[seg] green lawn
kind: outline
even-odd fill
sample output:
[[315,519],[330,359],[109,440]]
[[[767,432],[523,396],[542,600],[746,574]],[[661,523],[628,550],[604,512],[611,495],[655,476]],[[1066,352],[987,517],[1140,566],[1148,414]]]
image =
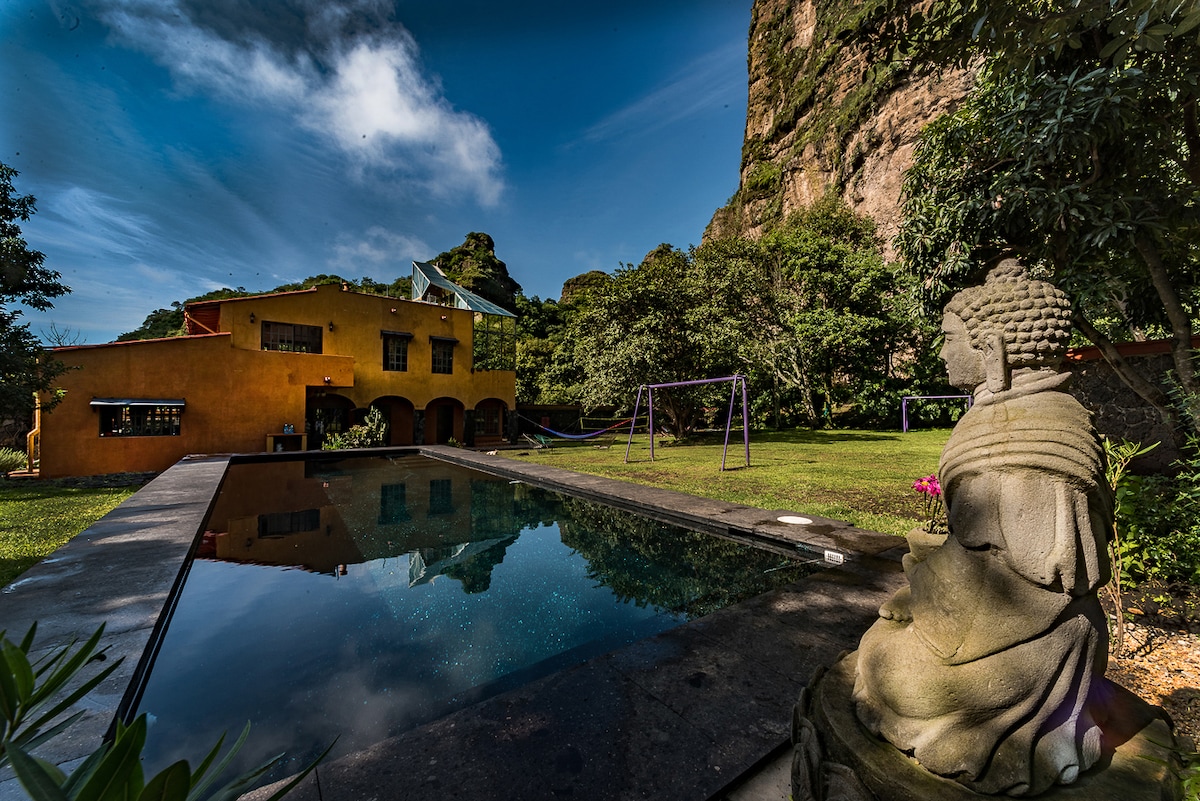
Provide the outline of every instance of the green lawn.
[[138,487],[87,489],[60,487],[47,483],[24,480],[17,482],[0,482],[0,587],[7,585],[20,574],[86,528],[135,492]]
[[825,431],[752,432],[750,468],[744,468],[744,450],[740,438],[730,443],[727,470],[720,471],[723,436],[706,435],[695,444],[656,446],[654,462],[649,461],[649,442],[645,436],[635,437],[628,464],[624,463],[626,438],[618,436],[609,449],[598,449],[587,440],[579,442],[556,440],[551,449],[500,452],[509,457],[771,509],[788,509],[847,521],[862,528],[900,535],[922,522],[922,498],[911,487],[915,479],[936,472],[939,455],[950,433],[947,428],[904,433],[851,430]]

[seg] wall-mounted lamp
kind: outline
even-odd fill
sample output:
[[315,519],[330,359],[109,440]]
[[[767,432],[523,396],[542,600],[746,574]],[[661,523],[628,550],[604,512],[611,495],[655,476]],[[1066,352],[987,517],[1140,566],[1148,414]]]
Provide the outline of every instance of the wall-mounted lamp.
[[445,315],[441,315],[440,319],[443,321],[447,320],[447,316]]
[[327,384],[331,384],[332,379],[331,376],[325,376],[324,379],[324,383]]
[[397,312],[397,308],[394,307],[390,309],[390,313],[394,314]]
[[249,320],[252,325],[255,322],[256,318],[254,313],[252,311],[249,316]]
[[335,326],[333,322],[331,320],[328,325],[328,328],[330,332],[334,331]]

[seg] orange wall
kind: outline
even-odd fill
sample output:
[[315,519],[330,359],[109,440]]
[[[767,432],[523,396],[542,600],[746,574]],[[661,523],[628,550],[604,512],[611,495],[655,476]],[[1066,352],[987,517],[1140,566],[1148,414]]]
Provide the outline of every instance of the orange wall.
[[[471,371],[473,311],[346,291],[335,285],[325,285],[303,292],[259,296],[222,302],[220,330],[232,332],[234,347],[257,351],[261,348],[261,325],[264,320],[322,327],[322,352],[355,356],[353,390],[333,388],[363,408],[382,396],[405,397],[421,410],[433,399],[453,396],[471,410],[481,401],[493,397],[503,400],[510,409],[515,408],[515,374],[510,371]],[[413,334],[408,346],[408,372],[384,371],[382,330]],[[453,374],[433,374],[431,336],[448,337],[459,340],[454,350]]]
[[[286,421],[303,429],[307,385],[321,385],[326,374],[337,381],[351,381],[354,360],[340,356],[238,351],[231,347],[228,335],[97,345],[58,351],[55,356],[71,367],[57,383],[66,393],[60,404],[40,417],[40,475],[46,478],[130,471],[164,470],[186,454],[263,451],[267,434],[280,431]],[[185,399],[179,436],[139,437],[99,437],[100,413],[89,405],[95,397]]]
[[[515,374],[510,371],[471,371],[472,311],[343,291],[336,285],[310,290],[226,301],[221,305],[221,334],[59,349],[54,356],[72,368],[57,383],[67,393],[57,408],[40,416],[40,475],[51,477],[165,469],[184,455],[198,453],[255,452],[264,450],[266,435],[280,432],[287,422],[304,431],[307,388],[322,387],[351,399],[360,409],[383,396],[407,398],[418,411],[437,398],[454,398],[467,410],[492,397],[515,409]],[[88,405],[94,397],[185,399],[180,436],[146,437],[99,437],[99,413]],[[268,321],[322,326],[322,354],[261,351],[261,322]],[[382,370],[382,330],[411,333],[407,373]],[[436,375],[431,372],[431,335],[457,338],[452,375]],[[461,419],[454,432],[461,439]]]

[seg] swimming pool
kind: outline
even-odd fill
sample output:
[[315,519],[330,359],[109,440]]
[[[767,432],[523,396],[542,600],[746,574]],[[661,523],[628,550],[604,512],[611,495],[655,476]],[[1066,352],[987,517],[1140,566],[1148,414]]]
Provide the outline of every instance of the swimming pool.
[[206,524],[205,535],[136,708],[153,719],[146,769],[154,770],[177,758],[197,759],[223,731],[237,732],[247,719],[255,725],[243,754],[243,768],[281,751],[304,760],[338,735],[338,752],[352,751],[476,701],[803,576],[811,568],[771,552],[675,528],[589,502],[417,456],[232,465]]

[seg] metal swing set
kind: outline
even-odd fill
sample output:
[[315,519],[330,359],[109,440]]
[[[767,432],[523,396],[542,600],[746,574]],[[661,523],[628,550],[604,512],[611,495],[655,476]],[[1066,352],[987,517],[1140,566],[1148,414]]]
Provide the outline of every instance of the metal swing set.
[[654,461],[654,447],[653,390],[658,389],[692,386],[727,382],[731,382],[731,392],[722,458],[721,471],[725,470],[734,409],[739,387],[741,391],[743,434],[746,467],[750,466],[748,410],[748,394],[745,376],[736,374],[732,376],[709,379],[641,385],[638,390],[633,417],[630,423],[629,437],[624,461],[628,463],[634,432],[644,393],[647,400],[648,427],[650,438],[650,460]]

